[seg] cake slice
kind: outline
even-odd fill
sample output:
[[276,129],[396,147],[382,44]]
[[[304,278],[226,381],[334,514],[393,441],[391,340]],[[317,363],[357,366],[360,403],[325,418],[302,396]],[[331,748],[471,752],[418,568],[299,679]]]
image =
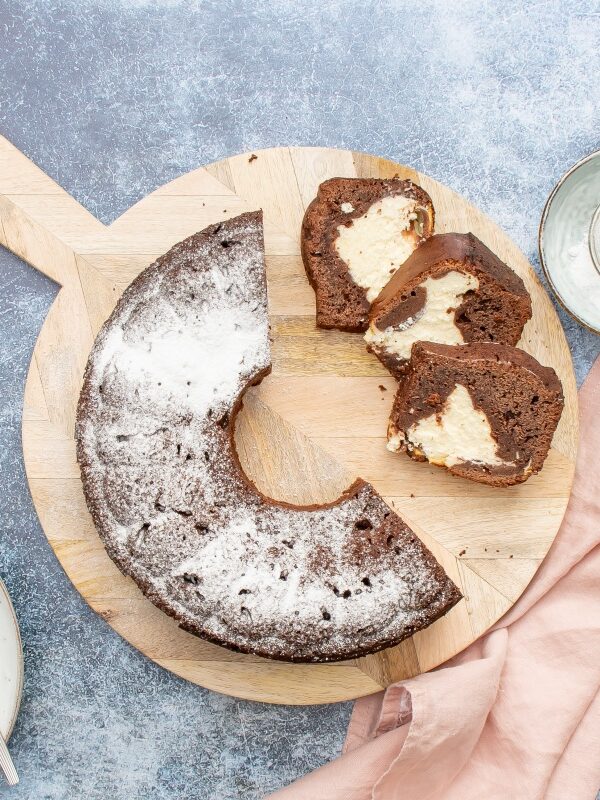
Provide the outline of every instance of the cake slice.
[[455,346],[425,342],[414,343],[404,379],[395,398],[388,429],[388,450],[405,452],[414,459],[445,467],[453,474],[493,486],[507,486],[522,482],[542,468],[563,409],[562,387],[553,369],[541,365],[528,353],[506,345],[483,343]]
[[368,316],[371,303],[420,242],[432,234],[434,223],[434,210],[429,194],[409,180],[364,178],[334,178],[321,183],[316,197],[307,208],[302,225],[301,240],[302,257],[309,280],[316,293],[316,314],[318,327],[355,332],[365,331],[368,326]]
[[473,342],[495,342],[516,346],[526,322],[531,316],[531,300],[522,280],[472,233],[449,233],[433,236],[422,243],[409,257],[400,271],[396,272],[373,303],[370,313],[370,325],[365,337],[368,347],[395,376],[400,377],[410,357],[412,344],[418,340],[454,344]]

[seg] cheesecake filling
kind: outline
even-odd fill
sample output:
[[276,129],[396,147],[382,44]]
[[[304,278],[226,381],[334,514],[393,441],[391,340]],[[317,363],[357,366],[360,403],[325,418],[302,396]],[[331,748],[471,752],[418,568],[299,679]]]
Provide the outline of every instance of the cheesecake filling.
[[404,432],[394,432],[389,438],[387,448],[392,451],[400,450],[403,443],[412,452],[424,455],[430,463],[448,467],[467,462],[491,466],[514,466],[514,462],[506,462],[497,456],[497,443],[492,434],[491,426],[484,412],[480,409],[475,408],[469,392],[465,386],[458,383],[448,397],[441,412],[433,414],[417,421]]
[[363,216],[351,220],[351,224],[340,225],[337,229],[338,235],[335,241],[335,248],[338,255],[346,264],[354,282],[366,290],[367,301],[372,302],[389,281],[392,275],[406,260],[416,247],[420,239],[414,223],[418,220],[417,201],[402,195],[385,197],[371,205]]
[[437,278],[429,277],[420,286],[426,290],[426,303],[418,314],[403,321],[400,325],[388,327],[381,332],[373,321],[365,336],[366,342],[396,355],[402,359],[410,358],[412,344],[417,341],[428,341],[453,345],[464,343],[462,333],[455,323],[455,311],[461,305],[465,292],[477,290],[479,283],[477,277],[472,274],[453,270]]

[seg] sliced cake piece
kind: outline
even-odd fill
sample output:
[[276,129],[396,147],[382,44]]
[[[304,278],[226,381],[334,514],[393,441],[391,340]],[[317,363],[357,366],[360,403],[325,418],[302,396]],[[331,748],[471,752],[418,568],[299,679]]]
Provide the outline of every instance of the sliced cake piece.
[[388,429],[388,450],[405,452],[414,459],[446,467],[453,474],[493,486],[506,486],[522,482],[542,468],[563,409],[562,387],[553,369],[540,365],[533,357],[521,350],[505,345],[486,343],[455,346],[425,342],[413,344],[411,358],[394,402]]
[[302,225],[301,246],[304,265],[310,282],[316,293],[317,326],[355,332],[366,331],[371,303],[420,242],[433,233],[434,211],[429,194],[409,180],[366,178],[333,178],[319,185],[317,196],[307,208]]
[[448,233],[433,236],[422,243],[409,257],[400,271],[396,272],[373,303],[370,314],[370,325],[365,337],[368,347],[394,375],[400,376],[410,356],[412,344],[418,340],[454,344],[473,342],[496,342],[516,346],[526,322],[531,316],[531,300],[522,280],[473,234]]

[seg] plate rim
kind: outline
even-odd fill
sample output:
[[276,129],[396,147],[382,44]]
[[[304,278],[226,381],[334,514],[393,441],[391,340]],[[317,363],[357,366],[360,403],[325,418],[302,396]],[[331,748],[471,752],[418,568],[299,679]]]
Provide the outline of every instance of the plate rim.
[[12,734],[18,715],[22,699],[24,678],[24,662],[22,641],[17,617],[7,588],[2,579],[0,577],[0,592],[6,600],[8,609],[13,622],[13,626],[18,650],[18,664],[17,687],[13,711],[9,724],[6,734],[0,730],[0,734],[4,736],[5,741],[9,740]]
[[588,162],[596,158],[600,158],[600,148],[593,151],[579,160],[560,177],[553,187],[544,205],[538,229],[538,252],[541,266],[545,277],[559,306],[571,316],[575,321],[586,329],[595,334],[600,336],[600,326],[594,327],[580,318],[566,303],[558,291],[553,281],[545,260],[543,242],[544,232],[548,215],[552,204],[556,196],[569,177]]

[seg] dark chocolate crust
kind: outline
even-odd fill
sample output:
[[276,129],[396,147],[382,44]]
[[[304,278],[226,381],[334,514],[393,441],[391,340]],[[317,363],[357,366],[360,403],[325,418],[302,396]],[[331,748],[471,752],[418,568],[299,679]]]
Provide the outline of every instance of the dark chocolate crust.
[[[438,278],[451,271],[468,272],[478,278],[479,288],[466,293],[461,304],[454,312],[455,323],[461,332],[465,343],[492,342],[514,346],[518,343],[525,324],[531,317],[531,300],[522,280],[472,233],[446,233],[432,236],[421,244],[394,275],[372,304],[369,321],[382,331],[389,327],[396,327],[409,318],[418,316],[426,303],[426,291],[421,284],[429,277]],[[407,361],[381,347],[369,344],[369,348],[395,376],[400,377],[405,369]]]
[[[371,205],[385,197],[401,195],[416,200],[419,230],[419,238],[422,242],[434,232],[434,211],[431,199],[423,189],[409,180],[365,178],[333,178],[322,183],[319,187],[317,197],[309,204],[303,219],[301,235],[301,252],[307,276],[316,294],[316,318],[318,327],[353,332],[363,332],[368,326],[370,304],[366,296],[366,290],[354,283],[347,266],[338,256],[334,246],[340,225],[348,225],[355,219],[365,214]],[[341,205],[349,201],[355,209],[350,213],[343,213]]]
[[443,411],[447,399],[458,383],[467,389],[475,407],[485,413],[496,441],[498,457],[515,465],[490,466],[466,462],[446,468],[453,474],[490,485],[502,487],[524,482],[531,475],[540,471],[548,453],[564,404],[562,387],[554,369],[540,365],[535,358],[521,350],[503,344],[481,343],[453,346],[418,341],[413,346],[406,372],[395,399],[389,423],[388,436],[401,435],[401,450],[416,460],[427,460],[403,435],[414,423],[421,419]]
[[[242,471],[234,445],[235,418],[247,386],[260,382],[270,370],[267,306],[260,213],[250,213],[212,226],[180,243],[138,276],[124,294],[99,333],[87,365],[77,412],[77,453],[87,505],[108,554],[156,606],[175,618],[183,629],[233,650],[294,662],[327,662],[363,656],[393,645],[435,621],[460,600],[460,592],[411,529],[386,504],[370,485],[358,479],[334,504],[296,507],[264,497]],[[215,327],[229,344],[241,324],[243,342],[247,333],[258,337],[233,371],[234,382],[227,389],[203,394],[202,382],[211,382],[212,371],[204,368],[203,330],[214,344]],[[180,339],[161,361],[159,345],[165,333],[192,334],[192,361],[181,361],[187,371],[190,362],[199,365],[199,371],[179,372]],[[188,402],[187,385],[201,392]],[[213,312],[217,314],[212,327],[203,327]]]

